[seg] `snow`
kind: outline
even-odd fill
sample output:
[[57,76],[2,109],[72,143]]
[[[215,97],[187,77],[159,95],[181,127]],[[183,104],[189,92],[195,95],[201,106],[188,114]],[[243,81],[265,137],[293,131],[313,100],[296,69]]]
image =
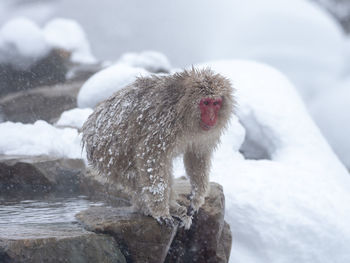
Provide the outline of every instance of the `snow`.
[[27,69],[32,64],[39,59],[45,56],[49,52],[50,46],[46,42],[43,33],[39,27],[35,23],[28,19],[24,18],[17,18],[7,22],[1,27],[0,32],[0,64],[9,64],[19,69]]
[[96,60],[91,53],[89,43],[82,28],[76,21],[69,19],[59,18],[55,18],[47,23],[43,29],[46,40],[49,44],[54,47],[63,49],[72,52],[71,59],[74,62],[87,64],[96,62]]
[[0,29],[0,64],[8,64],[19,70],[27,70],[37,61],[46,56],[52,48],[60,48],[72,52],[70,61],[84,64],[91,63],[95,63],[96,59],[91,55],[89,44],[81,27],[78,23],[72,20],[59,18],[54,19],[48,22],[42,30],[36,23],[29,19],[24,17],[17,17],[5,23]]
[[91,108],[86,108],[82,109],[78,108],[74,108],[74,109],[69,110],[62,113],[59,119],[56,123],[57,126],[66,126],[74,128],[81,129],[84,123],[93,111]]
[[1,136],[0,143],[0,154],[11,155],[46,155],[71,158],[82,158],[81,142],[81,138],[76,129],[68,128],[61,129],[56,128],[44,121],[40,120],[32,124],[27,124],[8,122],[0,123],[0,132]]
[[170,63],[167,57],[163,54],[159,52],[153,51],[142,51],[144,52],[136,53],[132,52],[124,53],[118,61],[119,63],[123,63],[134,67],[138,67],[143,68],[150,72],[158,73],[159,72],[169,72],[171,69]]
[[215,57],[227,57],[228,55],[238,58],[251,59],[266,63],[275,67],[288,76],[296,86],[303,98],[307,101],[323,89],[328,89],[331,85],[340,75],[344,66],[344,36],[340,27],[331,16],[315,4],[302,0],[291,1],[285,0],[270,0],[266,1],[251,0],[247,1],[234,1],[232,9],[234,11],[232,17],[227,18],[226,22],[230,24],[230,34],[221,35],[215,46]]
[[[309,116],[294,87],[288,79],[271,67],[253,62],[233,60],[208,63],[199,66],[210,66],[216,71],[230,78],[237,91],[235,95],[238,102],[237,117],[232,118],[230,126],[222,138],[222,142],[214,155],[211,172],[211,179],[223,185],[226,199],[226,211],[225,218],[230,225],[234,238],[231,254],[230,262],[292,263],[296,262],[307,263],[350,262],[349,244],[350,240],[350,192],[350,175],[333,152]],[[0,154],[27,154],[31,155],[44,154],[79,158],[81,152],[80,137],[75,129],[68,128],[62,129],[56,128],[43,121],[39,121],[33,124],[26,124],[5,122],[0,124],[1,138],[7,138],[0,141]],[[111,70],[106,76],[95,80],[93,87],[98,90],[108,82],[110,86],[119,87],[119,77],[114,86],[112,77],[118,70]],[[75,109],[62,115],[61,119],[68,119],[67,123],[78,123],[89,111]],[[177,158],[174,165],[174,172],[177,177],[185,174],[182,162]],[[121,65],[114,65],[115,69]]]
[[349,140],[350,130],[350,79],[349,79],[338,85],[339,87],[335,89],[331,89],[319,95],[313,102],[310,107],[310,110],[314,118],[324,135],[328,140],[343,163],[350,169],[350,144]]
[[88,107],[92,108],[96,106],[98,103],[112,95],[113,93],[131,83],[139,76],[145,76],[151,74],[144,69],[136,67],[132,67],[125,64],[118,63],[109,67],[98,72],[88,79],[82,87],[79,92],[77,99],[77,103],[79,108],[84,108]]

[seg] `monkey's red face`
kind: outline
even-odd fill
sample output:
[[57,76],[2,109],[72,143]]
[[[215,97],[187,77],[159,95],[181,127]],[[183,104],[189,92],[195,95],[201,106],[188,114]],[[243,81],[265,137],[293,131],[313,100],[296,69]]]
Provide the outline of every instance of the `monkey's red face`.
[[215,126],[217,121],[218,115],[219,112],[222,105],[222,99],[220,98],[212,99],[214,98],[204,98],[200,101],[199,106],[201,113],[201,121],[200,125],[203,130],[209,130]]

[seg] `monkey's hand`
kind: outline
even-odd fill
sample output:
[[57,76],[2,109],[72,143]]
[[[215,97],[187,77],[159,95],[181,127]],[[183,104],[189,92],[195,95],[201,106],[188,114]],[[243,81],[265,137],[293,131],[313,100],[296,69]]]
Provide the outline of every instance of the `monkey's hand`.
[[175,223],[174,224],[174,219],[170,216],[161,216],[156,218],[157,222],[161,225],[164,225],[168,227],[174,227]]
[[199,208],[203,205],[205,201],[205,197],[201,195],[199,195],[191,194],[189,197],[190,201],[190,205],[187,212],[187,215],[192,216],[196,213],[198,212]]
[[187,209],[185,206],[179,205],[176,201],[172,201],[174,202],[171,202],[170,211],[171,215],[180,220],[180,227],[184,227],[187,231],[189,229],[192,223],[192,216],[187,215]]

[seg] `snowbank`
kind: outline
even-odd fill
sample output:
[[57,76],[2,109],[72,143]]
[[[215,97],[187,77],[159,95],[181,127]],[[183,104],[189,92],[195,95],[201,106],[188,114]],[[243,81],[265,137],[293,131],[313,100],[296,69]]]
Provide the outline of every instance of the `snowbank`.
[[56,123],[57,126],[66,126],[74,128],[80,129],[89,116],[93,111],[91,108],[85,108],[83,109],[76,108],[69,110],[62,113],[59,119]]
[[78,95],[77,100],[78,107],[83,108],[89,107],[92,108],[96,106],[99,102],[107,98],[113,94],[113,93],[131,83],[139,76],[143,75],[144,76],[151,74],[144,69],[136,67],[132,67],[125,64],[118,63],[107,68],[95,74],[87,80],[80,90]]
[[[312,121],[290,82],[274,69],[261,65],[248,62],[235,61],[212,63],[208,64],[215,70],[230,78],[237,90],[239,124],[236,119],[222,140],[222,144],[215,156],[212,169],[212,178],[223,185],[226,198],[226,216],[235,237],[231,254],[231,262],[311,262],[315,263],[322,262],[350,262],[350,253],[348,245],[350,241],[350,209],[348,205],[350,201],[350,176],[334,154]],[[242,124],[246,132],[247,145],[243,147],[249,152],[249,144],[253,146],[257,144],[267,152],[267,158],[258,160],[246,160],[237,150],[239,146],[232,147],[232,138]]]
[[19,69],[23,70],[27,69],[35,62],[46,55],[51,49],[46,41],[43,33],[39,27],[35,23],[28,19],[24,18],[18,18],[11,20],[2,26],[0,30],[0,64],[9,64]]
[[[270,67],[255,63],[242,61],[223,61],[205,64],[231,79],[237,91],[236,96],[239,105],[237,113],[238,117],[232,119],[231,125],[223,137],[221,145],[215,154],[211,171],[211,179],[223,185],[226,203],[226,219],[230,224],[234,238],[230,262],[258,263],[286,263],[303,262],[307,263],[350,262],[349,244],[350,240],[350,209],[348,205],[350,201],[350,176],[328,145],[311,119],[291,83],[282,75]],[[177,159],[174,166],[176,176],[180,176],[186,174],[181,161]],[[246,159],[246,155],[255,159]]]
[[76,129],[68,128],[61,129],[56,128],[44,121],[39,120],[33,124],[27,124],[8,122],[0,123],[0,132],[1,136],[0,143],[0,154],[11,155],[47,155],[60,157],[77,158],[82,158],[81,142],[81,138]]
[[89,44],[82,29],[75,21],[67,19],[56,19],[49,21],[43,29],[42,29],[35,23],[29,19],[20,17],[21,18],[14,18],[3,25],[0,29],[0,64],[8,64],[19,70],[26,70],[36,62],[47,55],[52,48],[60,48],[72,52],[71,59],[73,62],[86,63],[93,63],[97,60],[91,55]]
[[74,62],[87,64],[96,62],[96,60],[91,53],[89,43],[81,26],[75,21],[70,19],[57,18],[48,22],[43,29],[46,41],[53,47],[60,48],[72,52],[71,59]]
[[131,52],[123,54],[119,60],[118,59],[118,63],[122,63],[130,66],[143,68],[150,72],[156,73],[161,72],[170,72],[171,68],[170,63],[167,57],[163,54],[159,52],[153,51],[142,51],[144,52],[137,53]]

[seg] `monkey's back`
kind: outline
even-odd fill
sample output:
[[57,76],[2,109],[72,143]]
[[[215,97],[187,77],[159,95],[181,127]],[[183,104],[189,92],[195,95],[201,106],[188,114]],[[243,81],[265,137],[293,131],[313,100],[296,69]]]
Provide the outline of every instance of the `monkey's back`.
[[89,163],[102,174],[117,177],[127,177],[131,174],[135,174],[136,168],[136,158],[147,158],[157,150],[159,154],[167,154],[168,145],[178,132],[179,128],[175,126],[176,114],[176,110],[174,106],[181,97],[181,92],[178,87],[165,84],[164,78],[160,77],[150,77],[146,78],[139,78],[134,83],[123,89],[115,93],[106,100],[100,103],[89,117],[82,128],[83,136],[82,140],[86,148],[87,156]]

